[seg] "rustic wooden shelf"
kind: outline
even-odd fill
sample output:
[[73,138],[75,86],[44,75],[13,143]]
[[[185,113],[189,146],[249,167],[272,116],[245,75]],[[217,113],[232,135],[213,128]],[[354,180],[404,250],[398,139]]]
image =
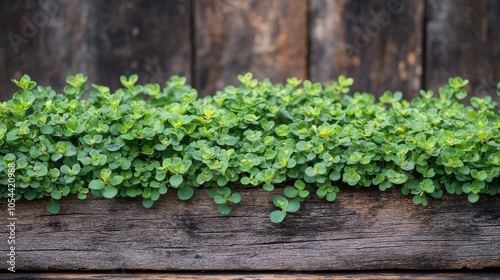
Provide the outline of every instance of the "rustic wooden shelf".
[[[313,198],[306,201],[298,212],[289,216],[280,224],[272,224],[267,215],[274,209],[272,198],[279,190],[271,193],[255,189],[242,190],[242,203],[235,208],[230,216],[220,216],[205,190],[201,190],[189,201],[181,203],[171,191],[150,209],[144,209],[140,200],[119,201],[90,198],[85,201],[70,198],[63,200],[60,214],[52,215],[45,210],[45,201],[19,201],[16,206],[17,222],[16,235],[17,271],[124,271],[128,270],[171,271],[334,271],[408,269],[476,269],[500,267],[500,212],[498,197],[482,197],[478,203],[470,204],[465,197],[446,196],[438,200],[431,199],[428,207],[414,205],[409,197],[404,196],[397,191],[356,190],[343,188],[336,202],[330,203]],[[6,200],[2,200],[0,207],[7,209]],[[7,246],[2,246],[1,254],[5,256]],[[1,269],[6,271],[7,263],[2,261]]]

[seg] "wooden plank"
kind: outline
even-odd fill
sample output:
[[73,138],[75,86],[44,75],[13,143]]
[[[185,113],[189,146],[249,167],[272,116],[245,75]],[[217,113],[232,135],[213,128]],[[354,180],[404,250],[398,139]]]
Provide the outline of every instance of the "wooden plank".
[[425,1],[387,0],[365,1],[352,1],[338,0],[332,1],[310,0],[310,78],[315,81],[325,82],[334,80],[340,75],[344,75],[354,78],[355,83],[352,90],[367,91],[380,95],[386,90],[401,90],[406,98],[411,98],[417,95],[421,86],[424,7]]
[[74,280],[101,279],[141,279],[158,280],[167,279],[196,280],[200,279],[207,280],[295,280],[316,280],[321,279],[326,280],[330,279],[341,280],[349,280],[353,279],[364,280],[377,280],[381,279],[390,280],[405,279],[420,280],[449,279],[485,280],[490,279],[498,279],[500,273],[490,272],[451,272],[439,273],[417,272],[409,273],[405,272],[397,273],[379,273],[373,272],[367,273],[363,272],[357,273],[333,273],[297,274],[293,273],[282,274],[242,273],[221,273],[217,274],[209,273],[201,273],[197,274],[189,273],[185,274],[175,273],[134,273],[125,272],[121,273],[35,273],[28,273],[6,274],[2,276],[11,279],[70,279]]
[[175,75],[186,76],[189,84],[191,80],[191,0],[151,1],[131,0],[125,1],[117,0],[103,1],[95,0],[94,5],[96,9],[96,31],[97,35],[96,42],[98,64],[97,69],[98,75],[97,82],[115,88],[120,87],[119,76],[124,75],[139,74],[139,83],[159,83],[163,86],[170,76]]
[[[160,271],[261,270],[316,271],[406,269],[475,269],[500,267],[500,211],[497,197],[483,197],[475,204],[469,203],[466,198],[446,196],[439,200],[431,200],[428,207],[414,205],[409,197],[405,197],[397,191],[359,190],[344,187],[336,202],[332,204],[314,199],[308,200],[297,213],[291,215],[281,224],[271,224],[268,215],[274,209],[272,198],[279,190],[270,193],[257,189],[242,190],[242,201],[229,216],[220,216],[205,190],[198,190],[192,199],[186,202],[179,201],[173,192],[162,198],[150,209],[144,209],[140,200],[121,202],[116,200],[90,199],[83,201],[69,198],[63,201],[60,214],[51,216],[45,209],[45,201],[18,201],[16,207],[16,254],[18,271],[59,270],[156,270]],[[1,199],[0,209],[7,209],[6,200]],[[7,245],[3,244],[0,255],[6,256]],[[1,261],[0,270],[7,270],[7,262]]]
[[495,88],[500,79],[500,32],[500,2],[493,0],[465,1],[444,0],[446,1],[428,1],[427,18],[426,68],[425,72],[426,86],[434,90],[446,83],[449,77],[461,76],[470,80],[469,92],[476,96],[485,96],[490,95],[498,100],[495,93]]
[[68,2],[52,0],[43,1],[23,0],[8,3],[4,1],[0,10],[1,16],[0,33],[8,35],[0,37],[0,68],[2,72],[0,76],[0,86],[1,96],[3,100],[9,99],[17,89],[9,80],[13,78],[19,79],[23,74],[28,74],[41,85],[49,85],[57,89],[62,89],[65,84],[66,76],[81,72],[85,73],[94,81],[97,74],[95,70],[96,49],[92,44],[92,24],[87,23],[93,12],[93,7],[90,1],[74,1]]
[[[40,30],[47,26],[47,13],[39,6],[38,1],[30,0],[23,0],[19,1],[4,1],[0,2],[0,35],[0,68],[0,100],[8,100],[17,89],[15,85],[11,83],[11,78],[19,78],[24,74],[28,74],[34,76],[38,75],[40,66],[37,62],[37,49],[39,45]],[[35,18],[37,12],[39,16]]]
[[0,8],[0,30],[2,34],[13,34],[19,36],[19,44],[13,47],[7,36],[0,36],[0,88],[3,100],[9,99],[16,89],[10,82],[10,78],[18,78],[23,74],[28,74],[40,84],[49,85],[60,90],[64,87],[66,76],[81,72],[89,76],[89,83],[103,84],[114,89],[120,86],[119,76],[123,74],[128,75],[135,73],[140,76],[139,83],[156,82],[163,84],[172,75],[185,75],[190,83],[191,63],[191,24],[190,13],[191,1],[183,0],[156,2],[134,0],[128,1],[69,1],[49,0],[45,1],[23,0],[12,3],[2,2]]
[[[32,40],[25,39],[20,28],[13,28],[19,26],[21,17],[31,18],[34,8],[31,2],[23,1],[18,1],[7,3],[7,1],[0,1],[0,34],[3,34],[0,37],[0,102],[9,99],[15,91],[15,86],[11,84],[10,79],[21,76],[21,71],[27,73],[33,71],[34,65],[27,66],[27,63],[23,63],[24,59],[31,62],[34,54],[31,50],[32,57],[18,55],[21,45],[25,50],[34,48]],[[26,68],[19,69],[21,65]],[[26,31],[26,34],[31,34]]]
[[307,74],[307,1],[297,0],[290,0],[286,1],[278,0],[263,1],[253,0],[242,1],[236,0],[195,0],[194,10],[195,32],[195,86],[204,94],[212,94],[228,85],[239,83],[235,77],[240,73],[253,72],[258,79],[268,78],[275,82],[286,82],[286,78],[292,77],[305,78]]
[[41,26],[37,38],[38,44],[35,50],[36,58],[34,62],[38,65],[38,70],[36,74],[30,77],[42,85],[49,85],[58,90],[62,90],[66,83],[65,81],[67,76],[82,72],[89,77],[89,81],[96,81],[98,74],[96,70],[97,56],[97,50],[94,45],[95,31],[93,19],[95,12],[95,8],[91,1],[58,1],[53,0],[45,2],[39,1],[34,1],[43,8],[43,4],[48,7],[52,6],[53,11],[49,23],[45,26]]

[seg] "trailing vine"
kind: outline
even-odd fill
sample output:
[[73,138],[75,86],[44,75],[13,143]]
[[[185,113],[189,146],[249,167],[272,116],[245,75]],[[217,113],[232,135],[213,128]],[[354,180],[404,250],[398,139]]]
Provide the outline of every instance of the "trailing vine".
[[[476,202],[483,195],[498,195],[500,188],[500,114],[492,97],[471,97],[469,106],[459,102],[468,95],[464,88],[469,81],[450,77],[448,85],[440,88],[437,96],[431,91],[420,91],[421,96],[410,101],[403,100],[401,92],[385,92],[378,100],[370,93],[348,93],[353,80],[342,76],[333,84],[322,84],[290,78],[285,85],[256,80],[249,74],[238,76],[241,86],[229,86],[212,96],[199,98],[196,90],[185,84],[186,78],[173,76],[163,89],[157,84],[137,85],[138,76],[120,77],[123,87],[112,93],[108,87],[96,85],[87,86],[85,75],[68,76],[64,94],[59,94],[49,87],[39,86],[26,75],[14,83],[21,88],[10,100],[0,104],[0,151],[1,193],[4,198],[34,200],[48,197],[47,209],[52,213],[60,212],[59,200],[71,194],[85,200],[90,193],[98,198],[142,197],[144,206],[149,208],[164,194],[174,191],[180,200],[190,199],[197,188],[209,188],[209,194],[222,214],[229,214],[232,206],[242,199],[236,190],[244,186],[261,187],[270,192],[277,185],[284,186],[282,196],[275,196],[273,201],[278,209],[269,214],[272,222],[281,222],[287,214],[298,210],[302,202],[312,195],[334,202],[341,184],[359,188],[376,187],[383,191],[397,186],[417,204],[427,205],[429,197],[440,198],[444,192],[457,195],[465,194],[470,202]],[[15,174],[16,187],[12,188],[7,174]]]

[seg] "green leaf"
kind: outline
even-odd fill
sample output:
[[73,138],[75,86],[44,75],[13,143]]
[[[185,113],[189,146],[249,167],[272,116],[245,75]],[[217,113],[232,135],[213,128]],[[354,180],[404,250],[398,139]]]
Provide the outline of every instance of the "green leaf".
[[455,95],[457,99],[461,100],[465,98],[467,96],[467,92],[465,90],[461,89],[462,90],[458,90]]
[[183,180],[183,176],[179,174],[178,174],[171,176],[169,180],[171,186],[175,188],[179,187],[182,184]]
[[352,186],[356,185],[361,179],[361,176],[357,173],[356,169],[350,167],[346,167],[344,171],[343,177],[343,181],[347,183]]
[[21,77],[20,81],[18,81],[14,79],[11,80],[15,85],[26,91],[30,90],[36,87],[37,83],[33,81],[31,81],[31,78],[27,75],[26,74]]
[[71,172],[72,170],[73,175],[77,175],[81,170],[81,166],[78,164],[74,164],[72,167]]
[[180,200],[187,200],[191,198],[193,196],[194,192],[193,188],[189,187],[183,187],[178,189],[177,194]]
[[305,184],[302,180],[299,180],[295,181],[294,185],[296,188],[301,190],[305,188]]
[[249,177],[242,177],[240,181],[243,185],[249,185],[251,181]]
[[267,183],[263,185],[263,189],[267,191],[273,191],[274,189],[274,185],[269,183]]
[[40,128],[40,132],[43,134],[44,134],[48,135],[53,133],[54,132],[54,128],[52,126],[48,125],[44,125]]
[[284,193],[287,197],[292,198],[296,198],[299,193],[299,192],[296,188],[288,186],[284,189]]
[[164,193],[165,195],[168,191],[168,190],[167,186],[163,185],[162,185],[158,188],[158,192],[163,195]]
[[233,193],[231,196],[230,201],[231,199],[231,202],[236,204],[240,202],[241,200],[241,195],[237,193]]
[[326,166],[322,163],[317,163],[316,165],[315,163],[314,170],[318,172],[316,173],[322,175],[326,173]]
[[329,175],[329,179],[332,181],[336,181],[340,179],[341,177],[341,175],[339,171],[335,170]]
[[46,207],[46,208],[51,214],[55,214],[59,213],[60,209],[60,205],[58,201],[53,199],[51,199],[48,203]]
[[276,210],[272,212],[271,212],[269,216],[271,221],[271,222],[276,223],[281,223],[284,219],[286,216],[286,211],[282,210]]
[[334,192],[330,192],[332,193],[328,193],[326,196],[326,200],[330,202],[333,202],[336,198],[337,194]]
[[5,164],[6,165],[11,162],[14,162],[16,160],[16,156],[12,153],[8,153],[10,154],[6,154],[3,158],[3,161]]
[[422,203],[422,198],[424,198],[420,195],[415,195],[413,198],[413,202],[418,205]]
[[296,199],[290,200],[285,210],[288,212],[294,212],[298,211],[300,207],[300,202]]
[[111,185],[116,186],[120,185],[123,181],[124,178],[122,176],[118,175],[115,175],[110,178],[109,182]]
[[328,192],[327,191],[325,188],[321,188],[317,189],[316,193],[318,196],[318,197],[322,198],[326,196]]
[[230,205],[226,204],[219,204],[217,208],[220,214],[225,215],[227,215],[231,213],[231,209]]
[[310,193],[308,190],[301,190],[303,191],[299,191],[298,196],[299,194],[299,197],[303,199],[304,198],[308,197]]
[[109,144],[105,146],[106,150],[113,152],[116,151],[120,150],[121,146],[113,143],[112,143],[110,144]]
[[227,203],[226,197],[225,199],[222,195],[216,195],[214,198],[215,203],[218,204],[223,204]]
[[102,193],[103,197],[107,198],[111,198],[115,197],[118,193],[118,189],[116,187],[112,186],[104,186],[103,190],[102,188]]
[[6,133],[7,131],[7,127],[4,123],[0,123],[0,139],[2,139]]
[[288,204],[288,200],[287,199],[283,197],[278,195],[273,198],[273,201],[274,205],[280,208],[284,209],[286,208]]
[[156,173],[155,179],[158,181],[163,181],[166,177],[166,173],[160,171]]
[[405,174],[396,172],[397,171],[392,170],[388,170],[387,172],[387,176],[390,182],[396,184],[402,184],[407,181],[407,177]]
[[37,192],[33,189],[26,189],[24,193],[24,196],[26,200],[32,200],[36,198],[37,194]]
[[468,197],[469,202],[474,203],[478,201],[480,196],[479,195],[479,194],[470,193],[469,192]]
[[153,206],[154,202],[152,199],[148,198],[147,199],[143,199],[143,206],[146,208],[151,208]]
[[313,167],[307,167],[305,171],[305,174],[308,176],[313,177],[317,175],[317,173],[314,169]]
[[70,85],[74,87],[79,87],[84,84],[87,80],[87,76],[86,78],[83,74],[79,73],[74,76],[68,76],[66,80],[66,82]]
[[91,181],[88,186],[89,189],[99,190],[103,189],[105,184],[102,180],[98,179],[95,179]]
[[228,183],[228,179],[224,177],[221,176],[217,178],[217,182],[218,186],[222,187],[226,185]]
[[64,165],[62,167],[61,165],[60,171],[64,174],[70,174],[68,173],[72,170],[68,167],[70,166]]

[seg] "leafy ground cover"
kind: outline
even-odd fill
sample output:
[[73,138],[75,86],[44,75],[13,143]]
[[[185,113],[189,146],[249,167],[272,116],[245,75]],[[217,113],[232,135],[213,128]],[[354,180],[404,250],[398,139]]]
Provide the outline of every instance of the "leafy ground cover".
[[435,94],[431,91],[420,91],[420,97],[410,101],[403,100],[401,92],[385,92],[378,100],[370,93],[348,93],[353,80],[342,76],[333,84],[322,84],[290,78],[285,85],[256,80],[249,74],[239,76],[240,86],[229,86],[213,96],[198,98],[196,90],[187,85],[185,78],[175,76],[162,88],[157,84],[137,85],[138,76],[121,77],[122,88],[112,93],[107,86],[86,85],[87,78],[81,74],[69,77],[63,94],[59,94],[49,87],[39,86],[26,75],[13,82],[20,87],[11,100],[0,104],[0,193],[8,200],[48,198],[47,208],[52,214],[60,211],[60,199],[71,194],[85,200],[89,194],[104,198],[127,197],[142,197],[144,206],[149,207],[165,193],[174,192],[182,200],[190,199],[197,188],[209,188],[209,194],[222,214],[230,214],[231,206],[240,202],[239,188],[256,186],[271,191],[276,185],[283,186],[283,195],[274,197],[273,202],[278,209],[269,214],[272,222],[280,222],[290,213],[296,212],[309,196],[315,195],[328,201],[334,201],[341,186],[360,188],[373,187],[383,191],[397,186],[417,204],[427,205],[430,197],[439,198],[445,193],[466,196],[470,202],[476,202],[483,195],[499,194],[500,154],[500,117],[497,105],[490,97],[472,97],[468,106],[459,101],[467,96],[467,80],[453,78]]

